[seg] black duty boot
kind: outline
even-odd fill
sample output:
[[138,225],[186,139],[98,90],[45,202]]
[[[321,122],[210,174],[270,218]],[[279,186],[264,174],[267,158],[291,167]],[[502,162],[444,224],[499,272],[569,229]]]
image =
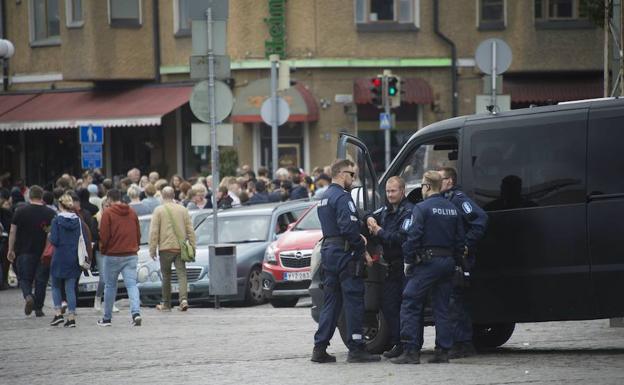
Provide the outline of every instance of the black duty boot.
[[403,352],[403,348],[401,344],[396,344],[389,350],[383,353],[383,356],[387,358],[394,358],[400,356]]
[[404,349],[401,355],[397,357],[391,359],[390,362],[396,364],[420,364],[420,351],[413,349]]
[[448,355],[450,359],[455,359],[464,358],[465,356],[464,347],[464,343],[459,342],[454,344],[450,350]]
[[427,361],[430,363],[449,363],[448,350],[435,347],[434,356],[430,359]]
[[312,354],[311,361],[319,363],[327,363],[336,362],[336,357],[327,353],[326,351],[326,347],[322,346],[315,346]]
[[469,357],[474,356],[478,354],[472,342],[465,342],[463,352],[464,350],[464,357]]
[[357,348],[359,349],[349,350],[347,358],[347,362],[352,363],[358,363],[373,362],[380,361],[381,357],[379,355],[375,355],[371,354],[363,348]]

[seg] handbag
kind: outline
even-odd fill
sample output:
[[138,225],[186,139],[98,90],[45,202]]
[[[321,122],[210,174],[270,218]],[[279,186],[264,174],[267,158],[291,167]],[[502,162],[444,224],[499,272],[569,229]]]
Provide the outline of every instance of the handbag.
[[195,251],[187,237],[185,238],[181,237],[179,233],[172,214],[168,207],[164,206],[164,207],[167,212],[176,237],[178,239],[178,243],[180,248],[180,253],[182,261],[187,262],[195,262]]
[[89,256],[85,240],[84,239],[82,228],[82,222],[79,218],[80,234],[78,242],[78,263],[80,267],[86,270],[90,268]]
[[48,268],[51,264],[52,255],[53,255],[55,248],[53,244],[48,240],[46,240],[46,243],[43,250],[40,261],[44,266],[48,266]]

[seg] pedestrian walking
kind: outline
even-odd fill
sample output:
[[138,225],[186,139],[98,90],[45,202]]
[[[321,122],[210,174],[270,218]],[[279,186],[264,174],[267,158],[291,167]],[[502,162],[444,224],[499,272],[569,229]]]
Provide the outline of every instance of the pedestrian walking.
[[334,333],[344,303],[344,317],[346,317],[347,331],[348,362],[363,362],[378,361],[381,357],[367,353],[365,346],[362,326],[364,314],[364,285],[363,272],[366,264],[372,264],[372,260],[365,249],[366,240],[360,233],[360,222],[356,208],[349,192],[355,177],[354,163],[348,160],[340,159],[335,161],[332,167],[332,182],[318,206],[318,214],[323,235],[323,243],[321,249],[321,266],[323,277],[324,305],[321,311],[317,332],[314,337],[314,347],[311,360],[319,363],[336,362],[336,357],[325,352]]
[[397,357],[402,354],[403,348],[400,342],[400,314],[402,294],[405,280],[403,268],[404,264],[402,245],[407,237],[407,230],[411,224],[413,205],[405,196],[405,181],[401,178],[393,175],[386,183],[386,204],[365,219],[370,232],[374,236],[373,240],[378,241],[382,248],[382,259],[387,267],[387,273],[382,285],[381,309],[389,329],[391,349],[383,353],[384,357],[389,358]]
[[[475,265],[477,242],[483,238],[487,227],[488,217],[484,210],[465,194],[457,184],[457,174],[455,169],[446,167],[439,170],[442,181],[441,192],[457,209],[463,219],[466,249],[461,259],[462,272],[469,276]],[[472,341],[473,333],[473,327],[466,295],[469,288],[467,282],[458,282],[453,288],[450,301],[450,311],[453,328],[453,346],[449,354],[449,358],[460,358],[472,356],[477,353]]]
[[[30,187],[30,203],[15,211],[10,228],[7,259],[16,265],[19,284],[25,301],[24,309],[25,315],[30,315],[34,308],[36,317],[44,317],[43,308],[49,276],[49,267],[41,262],[41,256],[45,247],[46,239],[52,220],[56,213],[45,205],[42,199],[43,190],[40,186],[34,185]],[[34,296],[33,293],[33,282],[34,284]]]
[[[97,313],[102,311],[102,299],[104,294],[105,284],[105,280],[104,261],[100,249],[100,244],[99,239],[101,220],[102,214],[104,210],[110,207],[110,203],[108,198],[104,197],[101,202],[101,209],[94,217],[97,222],[97,228],[98,240],[97,244],[94,248],[95,263],[98,277],[98,284],[94,299],[94,309]],[[117,313],[120,311],[114,303],[112,313]],[[92,272],[93,274],[93,267]]]
[[[63,326],[72,328],[76,326],[75,318],[76,314],[77,298],[75,288],[82,270],[78,262],[78,249],[80,241],[84,242],[88,251],[91,247],[90,232],[86,223],[76,214],[73,200],[71,195],[65,193],[58,201],[59,214],[52,221],[49,241],[54,247],[50,268],[50,274],[55,315],[50,325],[55,326],[65,322]],[[66,322],[64,318],[62,308],[64,298],[67,302],[68,314]],[[62,288],[64,288],[65,295],[63,298]]]
[[464,251],[464,233],[462,220],[455,206],[443,197],[440,193],[442,179],[437,171],[427,171],[424,175],[421,183],[424,200],[414,206],[411,225],[408,230],[408,236],[402,247],[404,258],[404,271],[407,280],[403,294],[401,309],[401,338],[404,351],[400,356],[390,359],[393,364],[419,364],[423,338],[423,312],[428,293],[431,292],[433,313],[436,332],[434,357],[428,361],[432,363],[448,363],[448,351],[453,343],[451,322],[448,309],[452,286],[452,276],[455,266],[455,257]]
[[154,210],[150,226],[149,248],[151,257],[155,260],[159,257],[162,276],[162,302],[159,309],[166,312],[171,310],[171,291],[172,263],[175,267],[179,288],[179,310],[184,311],[188,310],[188,291],[185,261],[182,260],[180,246],[180,242],[188,240],[194,250],[196,246],[196,241],[191,219],[187,209],[173,201],[176,193],[172,187],[165,187],[162,191],[163,204]]
[[140,239],[140,228],[137,215],[126,203],[121,202],[122,197],[120,190],[112,189],[106,194],[111,206],[103,212],[100,227],[100,249],[102,254],[105,277],[104,308],[104,317],[98,321],[98,326],[111,326],[113,306],[117,291],[117,279],[121,272],[129,299],[133,326],[140,326],[142,322],[140,311],[140,301],[137,283],[137,268]]

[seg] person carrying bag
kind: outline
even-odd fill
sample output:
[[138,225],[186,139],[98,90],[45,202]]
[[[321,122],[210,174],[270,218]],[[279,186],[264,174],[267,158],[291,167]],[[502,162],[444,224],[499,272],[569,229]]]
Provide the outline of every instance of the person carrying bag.
[[[171,311],[171,293],[179,291],[180,310],[185,312],[188,308],[188,292],[185,262],[193,262],[195,258],[195,235],[189,213],[184,207],[173,202],[174,192],[171,187],[166,187],[160,192],[164,203],[155,209],[151,219],[149,245],[150,255],[155,261],[159,255],[162,278],[162,303],[156,307],[162,311]],[[177,281],[172,291],[172,264],[174,264]],[[182,220],[184,235],[178,225]]]

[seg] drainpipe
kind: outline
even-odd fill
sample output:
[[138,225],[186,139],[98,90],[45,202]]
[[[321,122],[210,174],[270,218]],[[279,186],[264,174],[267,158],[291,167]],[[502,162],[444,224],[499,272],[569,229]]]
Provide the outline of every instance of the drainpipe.
[[159,4],[158,0],[153,0],[153,31],[154,39],[153,37],[154,45],[154,60],[155,80],[156,84],[161,82],[160,68],[161,64],[160,46],[159,23],[160,19],[159,14]]
[[436,35],[440,37],[443,41],[449,45],[451,49],[452,63],[451,67],[452,95],[452,113],[453,117],[458,116],[458,102],[457,79],[457,56],[456,47],[455,43],[442,33],[440,32],[439,27],[439,0],[433,0],[434,14],[433,19],[434,27],[434,31]]
[[[4,0],[0,0],[0,38],[5,40],[6,36],[6,5]],[[6,92],[8,91],[8,63],[7,59],[3,59],[2,62],[3,86],[3,91]]]

